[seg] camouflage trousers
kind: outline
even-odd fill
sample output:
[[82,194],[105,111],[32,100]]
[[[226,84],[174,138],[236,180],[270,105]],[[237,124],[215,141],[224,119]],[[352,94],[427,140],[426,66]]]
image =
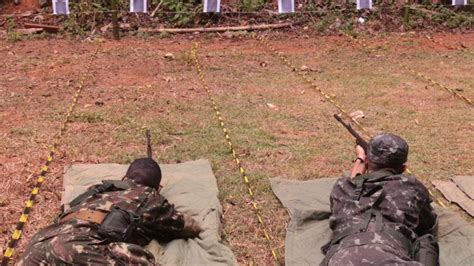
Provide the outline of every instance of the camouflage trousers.
[[63,234],[31,244],[24,253],[18,265],[66,265],[70,264],[91,265],[155,265],[155,259],[153,255],[142,247],[134,244],[120,242],[110,243],[105,243],[101,240],[89,235],[77,235]]
[[424,265],[413,260],[388,246],[381,244],[366,244],[364,245],[352,246],[339,249],[335,246],[330,249],[325,260],[328,263],[322,265],[336,266],[349,265],[353,266],[378,265],[387,265],[420,266]]

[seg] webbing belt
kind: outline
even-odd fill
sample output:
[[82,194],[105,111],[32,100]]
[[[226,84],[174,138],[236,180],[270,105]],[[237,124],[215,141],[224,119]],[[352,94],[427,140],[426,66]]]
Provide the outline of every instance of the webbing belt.
[[107,214],[107,213],[101,211],[91,210],[84,210],[82,211],[74,212],[66,215],[59,220],[62,222],[67,222],[73,220],[83,220],[98,224],[100,225],[104,220]]

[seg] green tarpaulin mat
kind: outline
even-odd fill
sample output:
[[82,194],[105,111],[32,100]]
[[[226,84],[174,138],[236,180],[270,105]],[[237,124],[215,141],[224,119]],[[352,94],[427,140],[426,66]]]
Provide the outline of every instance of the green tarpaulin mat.
[[[329,241],[331,234],[328,221],[330,213],[329,196],[336,178],[324,178],[307,181],[294,181],[275,178],[270,180],[273,191],[288,211],[290,216],[291,220],[288,226],[285,244],[285,264],[290,266],[295,265],[319,265],[324,257],[319,248]],[[435,206],[436,211],[439,216],[439,229],[440,263],[442,266],[463,265],[474,265],[474,227],[453,211]]]
[[[147,247],[155,256],[160,264],[165,265],[238,265],[231,250],[221,243],[221,228],[220,219],[222,210],[218,197],[218,190],[215,178],[208,160],[198,160],[179,164],[160,165],[163,175],[162,183],[163,187],[161,194],[167,198],[180,211],[187,212],[193,214],[193,218],[200,222],[203,229],[199,238],[174,240],[161,246],[156,241],[152,241]],[[91,185],[99,183],[105,179],[122,179],[129,165],[109,164],[75,164],[65,169],[64,180],[64,189],[62,204],[66,204],[76,196],[83,192]]]

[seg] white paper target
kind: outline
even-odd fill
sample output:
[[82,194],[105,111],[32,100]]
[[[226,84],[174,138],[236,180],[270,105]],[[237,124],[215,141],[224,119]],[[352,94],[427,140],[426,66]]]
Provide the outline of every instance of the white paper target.
[[363,9],[372,9],[372,0],[357,0],[357,8],[358,10]]
[[220,11],[220,0],[204,0],[203,7],[205,13],[219,13]]
[[58,15],[66,14],[67,15],[70,13],[69,8],[69,1],[67,0],[54,0],[52,1],[53,5],[53,14]]
[[294,0],[278,0],[278,9],[279,13],[293,13],[295,10]]
[[468,5],[468,0],[452,0],[452,4],[453,6],[460,5]]
[[135,13],[147,13],[147,0],[130,0],[130,12]]

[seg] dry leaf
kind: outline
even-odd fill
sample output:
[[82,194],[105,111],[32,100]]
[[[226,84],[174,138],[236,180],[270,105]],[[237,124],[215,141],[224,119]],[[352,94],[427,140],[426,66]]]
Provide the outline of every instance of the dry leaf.
[[270,103],[267,103],[267,106],[272,109],[276,109],[277,107],[274,105]]
[[358,110],[356,111],[355,111],[349,114],[352,119],[357,120],[365,117],[365,114],[362,112],[364,111]]

